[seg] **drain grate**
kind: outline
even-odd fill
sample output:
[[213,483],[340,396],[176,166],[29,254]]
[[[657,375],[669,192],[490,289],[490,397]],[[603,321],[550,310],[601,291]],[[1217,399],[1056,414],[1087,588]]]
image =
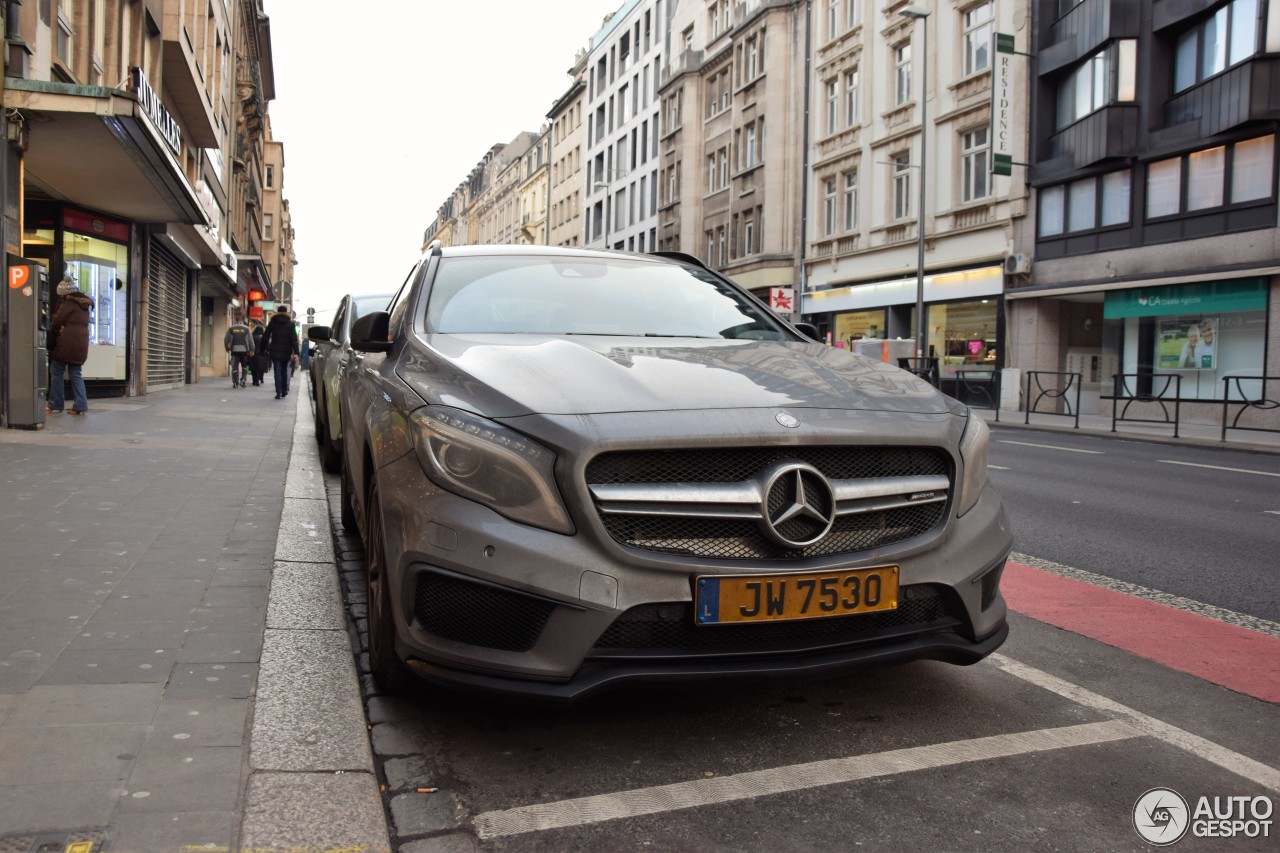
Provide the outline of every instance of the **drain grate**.
[[100,853],[105,850],[109,834],[107,830],[74,830],[64,831],[34,833],[0,836],[0,853]]

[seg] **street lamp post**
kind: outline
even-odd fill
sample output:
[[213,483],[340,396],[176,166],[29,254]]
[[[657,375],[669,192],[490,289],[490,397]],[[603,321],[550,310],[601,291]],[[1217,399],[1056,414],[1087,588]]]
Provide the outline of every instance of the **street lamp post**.
[[918,253],[916,311],[916,349],[918,359],[926,356],[926,334],[924,314],[925,240],[925,217],[927,170],[927,102],[926,98],[928,59],[928,18],[930,11],[922,6],[910,5],[899,10],[899,14],[909,18],[921,20],[923,27],[921,62],[922,71],[920,92],[921,116],[919,182],[919,209],[917,213],[917,247]]

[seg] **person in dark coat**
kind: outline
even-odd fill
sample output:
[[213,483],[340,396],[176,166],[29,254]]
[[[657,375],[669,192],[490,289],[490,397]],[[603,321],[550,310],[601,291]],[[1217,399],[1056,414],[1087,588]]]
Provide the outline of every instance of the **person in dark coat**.
[[263,350],[270,356],[273,364],[277,400],[287,396],[290,376],[289,366],[293,359],[299,352],[299,340],[297,331],[287,310],[276,311],[269,321],[262,339]]
[[95,304],[93,299],[79,290],[77,284],[68,275],[58,286],[59,303],[50,321],[50,328],[57,333],[53,349],[49,352],[50,366],[50,383],[46,408],[48,413],[62,413],[65,405],[64,373],[70,377],[73,395],[73,407],[66,410],[69,415],[84,415],[88,411],[87,396],[81,369],[88,357],[90,313]]
[[270,358],[262,347],[262,341],[265,331],[264,326],[255,320],[252,324],[255,348],[250,364],[253,377],[253,386],[264,385],[266,373],[270,368]]

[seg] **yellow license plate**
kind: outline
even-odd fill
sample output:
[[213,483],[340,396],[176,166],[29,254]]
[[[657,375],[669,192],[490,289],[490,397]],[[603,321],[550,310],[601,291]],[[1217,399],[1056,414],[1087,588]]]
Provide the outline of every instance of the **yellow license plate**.
[[700,576],[696,578],[696,624],[701,625],[796,620],[895,610],[898,605],[898,566],[884,566],[864,569],[808,573],[729,576]]

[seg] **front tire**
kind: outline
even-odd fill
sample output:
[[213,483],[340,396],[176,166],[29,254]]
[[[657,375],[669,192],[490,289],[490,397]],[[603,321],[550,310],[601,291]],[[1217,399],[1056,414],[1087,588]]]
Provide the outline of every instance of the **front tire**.
[[375,481],[371,486],[367,502],[366,537],[367,628],[370,669],[375,679],[384,690],[391,693],[402,693],[412,685],[412,677],[395,650],[395,624],[392,608],[384,544],[379,492]]
[[323,430],[318,430],[318,439],[320,447],[320,456],[323,469],[331,474],[339,471],[341,466],[341,449],[340,444],[330,438],[326,419],[326,424]]

